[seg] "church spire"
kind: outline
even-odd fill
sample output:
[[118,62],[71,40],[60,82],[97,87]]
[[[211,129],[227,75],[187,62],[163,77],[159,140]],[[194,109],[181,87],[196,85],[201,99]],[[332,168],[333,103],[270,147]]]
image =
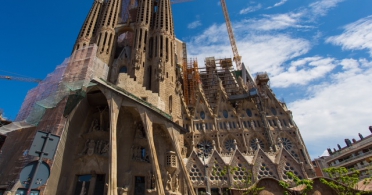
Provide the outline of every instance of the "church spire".
[[74,50],[77,50],[84,47],[89,45],[92,41],[92,39],[94,35],[94,30],[96,29],[97,21],[99,17],[102,8],[103,2],[103,0],[95,0],[91,9],[89,13],[86,18],[86,19],[81,29],[75,44],[74,46]]
[[97,57],[104,61],[105,63],[109,64],[111,59],[112,54],[116,36],[115,32],[115,28],[119,18],[121,5],[121,0],[109,0],[105,2],[106,5],[104,9],[98,30],[98,35],[97,42],[96,42],[98,46]]

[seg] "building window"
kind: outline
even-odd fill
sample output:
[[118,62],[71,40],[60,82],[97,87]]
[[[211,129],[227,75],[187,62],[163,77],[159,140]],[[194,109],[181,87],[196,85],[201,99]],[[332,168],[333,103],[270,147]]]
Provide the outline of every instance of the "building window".
[[249,117],[252,117],[252,111],[250,109],[246,109],[246,112]]
[[167,153],[166,160],[166,164],[168,167],[177,168],[177,161],[175,153],[176,152],[170,151]]
[[273,107],[271,107],[271,111],[273,115],[277,115],[277,112],[275,108]]
[[89,186],[90,186],[90,182],[92,178],[92,175],[88,174],[90,175],[78,175],[78,180],[76,184],[75,193],[73,194],[88,194]]
[[120,68],[119,73],[127,73],[127,68],[128,67],[124,66]]
[[145,186],[146,188],[145,183],[145,177],[139,176],[135,176],[135,183],[134,194],[139,195],[145,195],[145,191],[146,193],[145,188],[146,190]]
[[228,111],[227,110],[223,110],[223,116],[226,118],[228,118]]
[[205,119],[205,112],[203,111],[201,111],[200,114],[201,119]]
[[172,113],[172,96],[169,96],[169,113]]

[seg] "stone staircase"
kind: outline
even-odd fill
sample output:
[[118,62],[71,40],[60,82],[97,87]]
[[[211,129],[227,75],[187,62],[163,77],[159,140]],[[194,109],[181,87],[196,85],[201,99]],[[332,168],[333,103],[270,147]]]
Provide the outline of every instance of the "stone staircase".
[[128,74],[124,73],[119,73],[119,74],[116,85],[121,88],[146,101],[160,109],[160,110],[165,111],[165,104],[160,98],[157,93],[153,93],[152,91],[148,90],[140,84],[135,81]]

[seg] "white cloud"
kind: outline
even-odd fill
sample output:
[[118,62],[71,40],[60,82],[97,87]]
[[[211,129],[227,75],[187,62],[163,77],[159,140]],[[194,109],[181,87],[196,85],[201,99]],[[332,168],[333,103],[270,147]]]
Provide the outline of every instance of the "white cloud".
[[313,57],[308,57],[295,61],[291,62],[290,67],[286,70],[277,75],[271,76],[271,83],[273,87],[288,87],[291,85],[305,85],[314,80],[323,77],[328,73],[333,70],[336,66],[334,63],[335,60],[331,58]]
[[281,0],[280,2],[276,3],[272,6],[271,6],[266,9],[271,9],[271,8],[280,6],[286,3],[288,0]]
[[341,35],[329,37],[326,41],[326,42],[342,46],[343,49],[347,49],[351,50],[358,49],[356,50],[368,49],[371,56],[372,56],[372,15],[365,18],[363,18],[353,23],[349,24],[344,27],[344,31]]
[[294,118],[301,131],[302,136],[307,144],[309,150],[314,158],[316,154],[320,154],[326,147],[335,147],[338,143],[342,143],[345,138],[357,137],[358,132],[364,134],[369,133],[368,128],[371,123],[372,110],[368,108],[372,103],[372,87],[372,79],[369,78],[372,73],[372,68],[371,63],[364,59],[342,59],[339,64],[342,68],[341,72],[334,73],[329,80],[314,86],[308,86],[308,97],[289,103],[289,108],[293,111]]
[[250,6],[246,8],[239,11],[239,14],[245,14],[256,11],[262,8],[262,6],[263,5],[259,4],[255,6]]
[[337,6],[337,4],[345,0],[320,0],[310,4],[309,8],[310,7],[312,13],[310,13],[315,15],[313,16],[321,15],[319,16],[323,16],[327,14],[328,10],[332,8]]
[[303,13],[287,13],[283,14],[265,15],[260,19],[252,19],[244,21],[248,26],[250,29],[266,31],[275,30],[280,30],[285,29],[291,27],[306,27],[299,24],[302,14]]
[[187,28],[192,29],[196,28],[202,25],[202,23],[198,20],[196,21],[195,21],[191,23],[188,24]]
[[[298,38],[293,38],[288,35],[284,34],[267,35],[261,34],[242,34],[247,32],[247,26],[242,23],[232,25],[239,27],[234,30],[238,36],[236,35],[239,53],[242,57],[242,61],[252,70],[252,73],[266,71],[273,75],[277,75],[283,71],[281,65],[285,62],[308,52],[311,47],[310,42],[304,39]],[[199,61],[199,66],[203,66],[205,57],[214,56],[217,58],[232,58],[233,56],[225,24],[218,25],[214,24],[208,28],[199,35],[192,38],[187,44],[189,55],[197,57]]]
[[[320,155],[327,147],[336,147],[338,143],[342,144],[345,138],[357,137],[358,132],[365,135],[369,134],[368,127],[371,123],[372,111],[368,106],[372,104],[372,78],[372,61],[368,59],[337,59],[330,57],[325,53],[320,56],[304,57],[323,35],[321,31],[314,32],[314,36],[306,40],[280,30],[291,28],[304,28],[304,21],[309,15],[317,13],[323,17],[332,8],[336,6],[342,0],[324,0],[318,1],[299,11],[281,14],[265,15],[257,19],[245,20],[233,23],[238,49],[244,63],[250,68],[252,73],[265,71],[270,74],[271,86],[276,87],[280,90],[291,91],[300,88],[306,92],[301,98],[287,104],[292,111],[294,118],[301,131],[302,136],[312,157]],[[198,35],[191,38],[188,42],[188,52],[191,57],[197,57],[199,66],[203,66],[205,57],[215,56],[217,58],[232,58],[233,56],[225,24],[214,24]],[[344,33],[328,38],[327,42],[341,46],[345,49],[367,49],[372,52],[372,32],[372,15],[344,27]]]

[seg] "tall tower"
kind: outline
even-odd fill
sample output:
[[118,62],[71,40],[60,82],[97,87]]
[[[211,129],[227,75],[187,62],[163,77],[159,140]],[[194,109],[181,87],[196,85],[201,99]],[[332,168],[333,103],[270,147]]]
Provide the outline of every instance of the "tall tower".
[[[182,54],[182,51],[176,51],[176,40],[174,34],[172,14],[170,0],[96,0],[91,9],[75,43],[74,50],[80,49],[91,44],[97,44],[98,48],[97,53],[97,57],[107,64],[110,68],[109,73],[109,81],[116,84],[121,73],[125,73],[140,85],[153,93],[157,94],[162,103],[155,105],[172,116],[174,120],[177,118],[181,119],[181,101],[179,95],[176,91],[178,78],[176,72],[177,63],[175,56],[176,52]],[[143,93],[133,92],[137,96],[142,97]]]

